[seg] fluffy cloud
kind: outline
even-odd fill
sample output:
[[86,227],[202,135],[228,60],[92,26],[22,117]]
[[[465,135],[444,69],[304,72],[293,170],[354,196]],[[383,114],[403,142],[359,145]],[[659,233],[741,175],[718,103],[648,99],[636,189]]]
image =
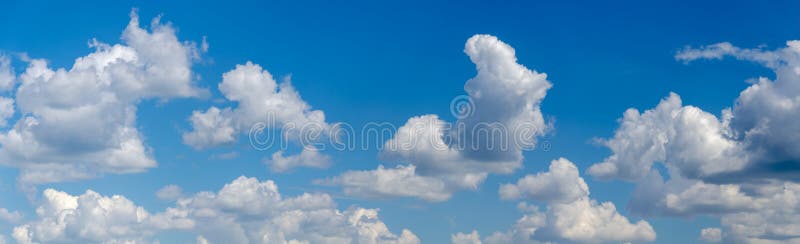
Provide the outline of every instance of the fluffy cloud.
[[[698,49],[686,48],[676,55],[676,59],[687,63],[697,59],[720,59],[727,56],[759,63],[773,70],[776,75],[775,80],[764,78],[754,79],[749,87],[740,93],[732,108],[723,110],[719,118],[696,107],[682,105],[679,96],[672,94],[653,109],[640,113],[634,109],[627,110],[613,138],[602,141],[614,154],[589,169],[590,173],[601,178],[617,178],[638,182],[629,205],[632,212],[645,215],[676,215],[685,216],[708,215],[721,217],[722,228],[703,229],[701,240],[745,243],[800,242],[800,227],[796,224],[800,218],[798,203],[797,165],[800,160],[800,128],[796,122],[800,115],[800,41],[788,41],[787,47],[771,51],[760,49],[742,49],[727,43],[720,43]],[[652,166],[657,163],[664,164],[669,178],[665,182],[661,173]]]
[[777,79],[758,78],[750,87],[742,91],[731,109],[723,110],[721,118],[691,106],[682,106],[677,94],[672,94],[656,107],[641,114],[636,109],[630,109],[626,112],[614,137],[603,142],[614,153],[605,160],[591,167],[589,173],[602,178],[620,178],[630,180],[640,179],[648,174],[653,163],[663,163],[677,169],[682,176],[716,182],[757,180],[765,178],[775,178],[797,180],[796,173],[800,159],[800,126],[796,122],[800,116],[800,41],[788,41],[787,47],[773,51],[737,48],[727,43],[716,44],[702,49],[686,48],[675,57],[687,62],[697,59],[733,56],[739,59],[755,61],[773,70]]
[[271,181],[259,181],[254,178],[239,177],[216,192],[201,192],[189,197],[178,199],[176,205],[153,215],[122,196],[106,197],[90,190],[81,195],[76,196],[50,189],[44,191],[45,201],[37,209],[38,220],[15,227],[13,236],[19,243],[42,242],[119,242],[124,241],[139,242],[148,241],[155,233],[168,230],[186,231],[198,234],[198,243],[315,243],[346,242],[369,243],[419,243],[419,239],[408,230],[403,230],[399,235],[390,232],[386,225],[378,219],[378,210],[352,207],[340,212],[329,195],[304,193],[298,196],[285,198],[278,191],[277,185]]
[[297,140],[302,140],[304,136],[328,130],[332,127],[325,122],[324,112],[320,110],[312,110],[310,105],[303,100],[288,80],[278,84],[270,73],[257,64],[249,62],[243,65],[238,65],[232,70],[223,75],[223,80],[218,87],[227,100],[238,103],[235,109],[228,108],[222,109],[211,107],[206,112],[195,111],[190,119],[194,130],[184,134],[183,138],[185,143],[199,149],[234,142],[239,132],[250,132],[254,126],[260,125],[270,128],[288,128],[292,129],[282,131],[286,137]]
[[444,201],[450,198],[452,194],[443,181],[428,177],[423,177],[416,174],[416,167],[413,165],[404,166],[400,165],[395,168],[385,168],[381,165],[376,170],[358,171],[348,171],[329,180],[321,180],[316,182],[322,184],[331,184],[343,186],[345,194],[369,198],[376,198],[400,196],[414,197],[430,201]]
[[700,240],[711,243],[717,243],[721,241],[722,239],[722,233],[720,229],[718,228],[705,228],[701,230]]
[[326,168],[330,166],[331,162],[330,158],[326,155],[320,153],[316,148],[307,145],[298,155],[283,156],[284,151],[278,151],[272,154],[271,159],[263,161],[268,165],[273,172],[284,172],[290,169],[297,167]]
[[118,195],[107,197],[90,190],[81,195],[77,196],[51,189],[46,189],[43,194],[44,198],[43,202],[36,210],[37,220],[14,228],[13,237],[20,243],[57,242],[87,243],[141,241],[160,230],[170,228],[192,228],[193,222],[173,212],[168,212],[156,215],[152,215],[126,198]]
[[156,193],[157,198],[164,200],[176,200],[181,197],[183,196],[183,191],[181,187],[176,185],[167,185],[158,190]]
[[561,158],[552,161],[548,172],[542,172],[535,175],[528,175],[518,180],[517,184],[505,184],[500,187],[499,194],[502,199],[513,199],[524,198],[547,202],[569,203],[589,195],[589,190],[588,186],[580,176],[577,167],[565,158]]
[[[304,147],[299,155],[284,156],[282,151],[275,152],[270,159],[263,159],[274,172],[283,172],[295,167],[327,168],[331,163],[329,158],[321,153],[310,144],[324,138],[332,128],[325,120],[324,112],[320,110],[312,110],[310,105],[303,100],[287,78],[284,82],[278,84],[270,73],[257,64],[249,62],[243,65],[238,65],[232,70],[223,75],[223,80],[218,87],[227,100],[238,103],[236,108],[222,108],[212,107],[205,111],[194,111],[190,119],[193,129],[183,134],[184,143],[197,149],[201,149],[235,142],[241,133],[249,133],[252,144],[260,150],[281,146],[284,138],[296,142]],[[269,135],[277,129],[282,136]]]
[[0,91],[6,91],[10,90],[14,87],[15,83],[16,77],[13,67],[11,65],[11,58],[4,54],[0,53]]
[[9,211],[8,209],[4,208],[0,208],[0,220],[2,220],[8,222],[12,222],[12,223],[20,221],[22,218],[22,214],[16,211]]
[[[588,188],[580,176],[574,164],[566,159],[560,158],[551,162],[550,171],[526,176],[515,185],[511,184],[501,186],[501,197],[514,199],[522,197],[547,203],[547,208],[545,212],[540,212],[537,207],[521,203],[519,208],[527,212],[511,229],[505,232],[496,232],[483,241],[489,243],[514,243],[545,242],[593,243],[606,242],[645,242],[655,240],[656,234],[650,224],[643,220],[632,223],[625,217],[618,213],[614,204],[610,202],[599,203],[589,197]],[[455,242],[456,237],[472,237],[459,232],[452,238]]]
[[522,150],[535,145],[537,136],[543,135],[550,126],[545,122],[539,106],[551,85],[545,74],[533,71],[518,63],[512,47],[490,35],[475,35],[467,41],[464,50],[476,67],[478,74],[466,83],[465,89],[469,96],[464,100],[454,100],[451,108],[458,119],[455,123],[445,122],[435,115],[426,115],[410,118],[384,146],[379,158],[384,162],[406,165],[390,169],[381,167],[372,171],[353,171],[334,178],[331,182],[344,186],[345,194],[415,197],[431,201],[447,200],[456,191],[466,189],[476,189],[490,173],[508,174],[521,167]]
[[[86,56],[77,58],[71,68],[50,69],[44,59],[31,59],[27,68],[18,78],[20,84],[16,92],[16,101],[21,116],[8,131],[0,132],[0,164],[20,169],[19,181],[25,185],[31,185],[94,177],[104,173],[129,173],[142,172],[157,165],[136,127],[136,108],[140,101],[151,98],[166,99],[178,97],[190,97],[202,95],[205,91],[194,86],[194,75],[191,70],[192,59],[198,55],[192,43],[179,41],[175,35],[175,30],[169,25],[160,24],[157,17],[152,23],[150,31],[140,28],[138,15],[132,11],[130,22],[122,34],[123,44],[108,45],[94,40],[90,45],[97,50]],[[3,98],[0,115],[4,119],[13,114],[13,102]]]
[[477,231],[472,232],[468,234],[464,233],[458,233],[451,235],[451,242],[454,244],[480,244],[481,242],[480,237]]

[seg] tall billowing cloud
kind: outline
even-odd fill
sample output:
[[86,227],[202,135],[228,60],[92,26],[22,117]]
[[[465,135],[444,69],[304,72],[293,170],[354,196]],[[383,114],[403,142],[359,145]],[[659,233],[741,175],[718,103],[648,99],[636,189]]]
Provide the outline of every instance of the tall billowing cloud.
[[103,196],[91,190],[77,196],[51,189],[44,190],[44,201],[37,209],[38,219],[14,228],[13,236],[19,243],[44,242],[63,242],[102,243],[125,242],[143,243],[151,241],[154,235],[166,231],[182,231],[199,234],[197,239],[210,243],[407,243],[419,243],[419,239],[410,231],[404,229],[399,235],[392,233],[378,217],[378,210],[352,207],[340,212],[329,195],[305,193],[294,197],[283,197],[273,181],[260,181],[254,178],[240,177],[229,183],[217,192],[201,192],[189,197],[177,199],[176,205],[158,213],[151,213],[122,196]]
[[[634,213],[645,215],[691,216],[708,215],[721,217],[722,228],[710,228],[703,231],[702,239],[708,241],[741,242],[799,242],[800,228],[797,224],[800,216],[797,200],[800,163],[800,94],[800,41],[788,41],[787,47],[773,50],[739,48],[729,43],[720,43],[697,49],[687,48],[676,54],[676,59],[687,63],[699,59],[720,59],[728,56],[759,63],[775,72],[775,80],[762,77],[753,80],[751,85],[740,93],[732,108],[722,110],[720,118],[693,106],[684,106],[676,93],[662,100],[655,108],[641,113],[633,108],[626,111],[613,138],[602,141],[614,154],[589,169],[589,173],[601,178],[615,178],[638,182],[629,206]],[[661,163],[667,168],[668,181],[652,165]]]
[[[122,44],[110,45],[93,40],[90,45],[96,49],[93,53],[76,59],[71,68],[51,69],[44,59],[31,59],[27,68],[18,77],[20,84],[16,91],[16,104],[21,116],[9,130],[0,133],[0,164],[20,169],[19,181],[24,185],[29,185],[94,177],[104,173],[129,173],[142,172],[157,165],[136,127],[136,116],[137,104],[144,99],[164,99],[199,96],[207,92],[194,86],[194,75],[191,70],[192,61],[199,54],[192,43],[179,41],[170,25],[160,24],[158,17],[151,23],[151,32],[140,27],[138,15],[133,11],[128,25],[122,34]],[[4,118],[13,113],[13,107],[5,106],[12,103],[3,100],[0,114]],[[0,59],[0,66],[5,66],[4,61]]]
[[[593,199],[589,198],[589,189],[579,174],[577,167],[567,159],[562,158],[552,161],[548,172],[525,176],[515,184],[502,185],[499,192],[502,199],[517,199],[521,198],[547,203],[547,208],[545,212],[540,212],[537,207],[520,202],[519,208],[527,213],[514,224],[510,230],[503,232],[497,232],[485,238],[483,242],[490,243],[523,243],[546,242],[587,243],[622,242],[646,242],[655,240],[656,234],[651,225],[643,220],[633,223],[617,212],[615,205],[610,202],[599,203]],[[456,233],[451,240],[455,243],[480,243],[478,233],[474,231],[470,234]]]
[[454,114],[459,120],[451,124],[434,115],[426,115],[410,118],[384,146],[380,156],[381,161],[398,164],[395,168],[380,168],[370,171],[351,171],[321,182],[344,186],[344,193],[369,197],[414,197],[432,201],[442,201],[447,199],[456,191],[464,189],[476,189],[490,173],[510,173],[522,166],[522,150],[535,146],[537,136],[544,134],[549,127],[540,110],[540,105],[551,85],[544,74],[529,69],[517,62],[514,48],[491,35],[475,35],[468,40],[464,50],[476,67],[478,74],[466,83],[465,88],[469,96],[464,99],[458,98],[451,104]]

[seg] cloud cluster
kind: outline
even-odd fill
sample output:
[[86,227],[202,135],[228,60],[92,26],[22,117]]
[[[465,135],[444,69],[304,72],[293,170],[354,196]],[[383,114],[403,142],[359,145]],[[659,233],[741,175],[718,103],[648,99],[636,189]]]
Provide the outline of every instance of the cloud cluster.
[[[305,143],[321,139],[317,137],[326,135],[332,128],[325,120],[325,113],[320,110],[312,110],[310,105],[302,99],[291,83],[288,78],[282,83],[278,84],[270,73],[259,65],[248,62],[243,65],[238,65],[232,70],[223,75],[223,80],[218,87],[226,99],[237,104],[235,108],[222,108],[212,107],[204,111],[194,111],[190,119],[193,130],[183,134],[184,143],[197,149],[201,149],[236,142],[240,133],[251,133],[255,132],[270,133],[269,129],[274,130],[278,129],[281,134],[280,138],[273,135],[265,141],[264,149],[280,145],[273,140],[280,140],[284,138]],[[272,160],[265,160],[274,172],[283,172],[291,168],[304,166],[308,167],[323,168],[328,167],[330,163],[326,156],[320,154],[313,148],[306,147],[299,155],[284,157],[284,151],[279,151],[272,155]]]
[[466,189],[476,189],[490,173],[508,174],[521,167],[523,149],[534,146],[537,137],[545,133],[549,126],[545,121],[539,107],[551,84],[546,78],[546,74],[533,71],[518,63],[512,47],[493,36],[487,35],[475,35],[468,40],[464,50],[476,67],[478,74],[466,82],[465,89],[469,96],[465,107],[453,108],[458,121],[451,124],[434,115],[424,115],[410,118],[384,146],[380,154],[381,161],[400,165],[394,168],[380,168],[370,171],[351,171],[323,182],[344,186],[345,193],[362,196],[405,197],[415,197],[430,201],[445,201],[456,191]]
[[254,178],[240,177],[227,184],[217,192],[200,192],[188,197],[178,199],[174,206],[155,214],[151,213],[124,197],[118,195],[107,197],[90,190],[77,196],[51,189],[44,190],[44,202],[36,209],[37,219],[14,228],[13,237],[20,243],[49,242],[62,242],[107,243],[128,242],[141,243],[148,242],[157,233],[170,230],[184,231],[198,234],[198,241],[209,243],[405,243],[419,243],[419,239],[408,230],[403,230],[399,235],[392,233],[384,223],[378,219],[378,210],[353,207],[343,211],[338,210],[332,198],[326,194],[306,193],[293,197],[283,197],[279,192],[276,184],[271,181],[260,181]]
[[[19,181],[24,185],[30,185],[88,178],[105,173],[127,173],[142,172],[157,165],[136,126],[136,115],[137,105],[141,100],[153,98],[164,99],[199,96],[207,92],[194,86],[194,75],[191,70],[192,61],[199,54],[192,43],[179,41],[175,35],[175,30],[169,25],[160,24],[157,17],[151,24],[151,32],[141,28],[135,10],[128,25],[122,34],[123,44],[110,45],[93,40],[90,45],[96,49],[93,53],[76,59],[71,69],[51,69],[43,59],[31,59],[26,70],[17,77],[20,83],[16,91],[16,104],[21,116],[9,130],[0,133],[0,164],[20,169]],[[8,58],[0,58],[0,87],[7,89],[13,85],[14,72],[8,73]],[[4,121],[14,115],[13,101],[3,97],[0,101],[0,117]]]
[[[704,229],[701,239],[708,241],[743,242],[789,242],[800,241],[800,227],[796,224],[800,218],[797,206],[798,174],[800,167],[800,126],[797,122],[800,118],[800,41],[788,41],[786,47],[775,50],[737,48],[729,43],[720,43],[697,49],[687,48],[676,54],[676,59],[688,63],[697,59],[720,59],[727,56],[759,63],[775,72],[775,80],[762,77],[753,80],[751,85],[740,93],[732,108],[722,110],[720,118],[693,106],[683,106],[678,94],[671,94],[654,108],[641,113],[633,108],[626,111],[613,138],[601,142],[614,153],[603,161],[589,168],[589,173],[600,178],[610,179],[615,178],[638,182],[630,203],[631,211],[644,215],[690,216],[699,215],[720,216],[723,229]],[[658,163],[665,166],[668,180],[664,180],[662,173],[653,166]]]
[[[617,212],[615,205],[610,202],[599,203],[589,197],[589,190],[585,182],[579,175],[577,167],[567,159],[561,158],[551,162],[549,171],[523,177],[517,184],[507,184],[500,187],[500,198],[511,199],[521,198],[547,203],[547,208],[545,212],[538,211],[538,207],[524,203],[520,203],[520,208],[527,213],[513,225],[510,230],[503,232],[497,232],[485,238],[482,242],[491,243],[523,243],[546,242],[589,243],[614,242],[645,242],[655,240],[656,234],[652,227],[649,223],[643,220],[633,223]],[[480,243],[478,232],[474,231],[470,234],[458,233],[452,236],[453,243]]]

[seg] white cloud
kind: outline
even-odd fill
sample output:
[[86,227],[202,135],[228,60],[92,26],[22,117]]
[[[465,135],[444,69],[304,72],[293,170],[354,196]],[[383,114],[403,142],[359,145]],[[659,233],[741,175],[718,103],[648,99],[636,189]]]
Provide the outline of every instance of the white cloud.
[[193,222],[171,212],[153,215],[126,198],[118,195],[107,197],[90,190],[81,195],[77,196],[51,189],[46,189],[43,194],[45,200],[36,210],[38,220],[15,227],[13,236],[19,243],[38,242],[91,242],[96,243],[105,242],[141,241],[162,229],[171,228],[185,229],[192,227]]
[[551,203],[555,202],[560,203],[569,203],[589,195],[589,190],[588,186],[583,179],[579,176],[579,172],[576,166],[565,158],[560,158],[552,161],[548,172],[541,172],[535,175],[528,175],[518,180],[517,184],[505,184],[500,187],[499,194],[502,199],[516,199],[523,198]]
[[156,193],[157,198],[164,200],[176,200],[181,197],[183,196],[183,191],[181,187],[176,185],[167,185],[158,190]]
[[[761,77],[753,80],[751,85],[739,94],[731,109],[722,110],[720,118],[693,106],[683,106],[678,95],[672,94],[655,108],[641,113],[632,108],[626,111],[613,138],[603,142],[614,154],[589,169],[590,173],[600,178],[616,178],[639,182],[629,206],[632,212],[647,215],[681,215],[688,216],[703,215],[720,216],[722,229],[708,229],[704,236],[718,235],[709,239],[720,239],[724,242],[800,242],[800,226],[796,225],[798,219],[797,196],[797,174],[800,157],[800,126],[796,122],[800,116],[800,41],[788,41],[786,47],[775,50],[751,49],[738,48],[728,43],[720,43],[698,49],[686,48],[676,55],[676,59],[687,63],[699,59],[720,59],[727,56],[757,62],[774,71],[776,75],[774,80]],[[669,180],[665,181],[657,170],[652,167],[658,162],[666,167]]]
[[0,91],[8,91],[12,89],[15,85],[16,77],[13,67],[11,65],[11,58],[8,56],[0,53]]
[[316,181],[322,184],[333,184],[343,186],[345,194],[370,198],[377,198],[399,196],[414,197],[431,201],[444,201],[450,198],[452,193],[448,190],[443,182],[435,178],[416,175],[416,168],[414,165],[404,166],[400,165],[395,168],[385,168],[381,165],[376,170],[360,171],[348,171],[329,180]]
[[[549,128],[540,110],[539,106],[551,84],[544,73],[533,71],[518,63],[512,47],[493,36],[487,35],[475,35],[467,41],[464,50],[476,67],[478,74],[465,84],[465,90],[469,96],[460,107],[452,107],[458,120],[455,124],[447,123],[435,115],[426,115],[410,118],[384,146],[379,159],[387,162],[407,165],[392,169],[380,168],[374,171],[360,171],[348,172],[332,181],[345,187],[344,192],[360,195],[378,195],[388,197],[416,197],[431,201],[442,201],[447,199],[456,191],[466,189],[476,189],[490,173],[508,174],[521,167],[523,149],[535,146],[537,136],[544,134]],[[346,179],[358,176],[359,180]],[[374,184],[378,182],[388,184]]]
[[8,222],[15,223],[21,220],[22,218],[22,214],[16,211],[9,211],[8,209],[4,208],[0,208],[0,220],[2,220]]
[[238,134],[242,132],[249,132],[255,126],[260,124],[270,128],[293,127],[292,130],[282,131],[285,136],[298,141],[305,135],[330,129],[330,125],[325,122],[324,112],[320,110],[312,110],[310,105],[301,98],[288,79],[282,83],[278,84],[270,73],[257,64],[248,62],[243,65],[238,65],[232,70],[223,75],[223,80],[219,85],[219,89],[228,101],[237,102],[237,107],[221,109],[213,107],[204,112],[195,111],[190,119],[192,123],[193,130],[184,134],[184,143],[199,149],[234,142]]
[[536,206],[532,206],[525,203],[520,203],[520,209],[527,212],[511,229],[505,232],[496,232],[483,241],[487,243],[516,243],[545,242],[592,243],[611,242],[647,242],[655,240],[656,234],[651,225],[643,220],[633,223],[619,213],[613,203],[609,202],[599,203],[589,197],[589,190],[573,163],[563,158],[551,161],[550,171],[526,176],[521,179],[517,185],[501,185],[501,195],[509,199],[515,199],[523,196],[535,200],[547,203],[546,212],[540,212]]
[[231,143],[236,140],[237,132],[233,127],[232,120],[232,115],[229,108],[222,110],[216,107],[211,107],[205,112],[193,111],[190,121],[194,129],[192,132],[186,133],[183,134],[183,141],[187,144],[198,149],[204,148],[210,145],[216,145],[220,144]]
[[479,235],[477,231],[473,230],[472,232],[468,234],[462,233],[461,232],[451,235],[451,242],[454,244],[481,244],[480,236]]
[[185,231],[197,234],[197,243],[315,243],[346,242],[369,243],[419,243],[419,239],[407,229],[398,234],[391,233],[384,223],[378,219],[378,210],[351,207],[343,211],[338,210],[332,198],[328,194],[306,193],[293,197],[284,197],[278,191],[277,185],[271,181],[259,181],[254,178],[239,177],[216,192],[201,192],[189,197],[180,198],[174,206],[153,215],[122,196],[107,197],[90,190],[78,196],[50,189],[44,191],[45,201],[36,209],[38,219],[14,228],[14,238],[21,243],[36,242],[109,242],[130,241],[138,243],[148,241],[156,234],[169,230]]
[[620,178],[630,180],[640,179],[648,174],[653,163],[663,163],[677,169],[680,174],[689,178],[720,182],[730,181],[743,182],[765,178],[774,178],[797,180],[795,175],[800,156],[800,124],[796,123],[800,115],[800,41],[788,41],[787,47],[771,51],[738,48],[726,43],[717,44],[701,49],[686,48],[675,57],[686,62],[698,59],[731,56],[760,63],[774,71],[777,79],[759,78],[739,95],[731,109],[723,110],[721,118],[691,106],[682,106],[679,97],[673,93],[654,109],[646,111],[642,114],[633,109],[627,110],[614,137],[603,142],[614,153],[605,160],[591,167],[589,173],[602,178]]
[[[44,59],[30,59],[27,69],[19,76],[20,85],[16,91],[16,102],[21,116],[10,130],[0,133],[0,163],[20,169],[19,182],[28,186],[37,184],[94,177],[104,173],[129,173],[142,172],[157,165],[136,127],[136,116],[137,104],[144,99],[153,98],[166,99],[178,97],[201,96],[205,91],[195,87],[191,67],[194,51],[193,44],[178,40],[172,27],[160,24],[157,19],[152,22],[151,31],[140,28],[138,16],[132,11],[130,22],[122,34],[123,44],[110,45],[94,41],[90,45],[97,50],[86,56],[77,58],[71,68],[50,69]],[[3,105],[2,118],[8,118],[12,110]],[[10,102],[3,99],[5,105]]]
[[700,240],[711,243],[716,243],[721,242],[722,238],[722,233],[720,229],[718,228],[705,228],[701,230]]
[[318,150],[311,146],[307,146],[297,155],[284,156],[282,151],[278,151],[272,154],[272,156],[270,160],[265,159],[264,163],[268,165],[273,172],[284,172],[293,168],[298,167],[325,168],[329,167],[332,164],[329,156],[321,154]]
[[15,112],[14,105],[14,100],[11,98],[4,97],[0,97],[0,127],[5,127],[8,123],[8,118],[9,120],[13,116]]

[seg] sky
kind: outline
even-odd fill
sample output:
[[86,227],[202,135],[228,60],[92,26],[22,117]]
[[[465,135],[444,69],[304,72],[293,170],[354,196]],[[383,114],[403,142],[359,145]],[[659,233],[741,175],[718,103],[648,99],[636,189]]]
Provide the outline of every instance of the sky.
[[[320,1],[222,2],[10,2],[0,4],[0,243],[284,243],[420,243],[622,243],[757,243],[800,242],[800,125],[800,55],[798,2],[690,1],[564,1],[557,3],[528,1],[392,2],[362,1],[339,3]],[[507,130],[489,139],[469,128],[490,124]],[[379,124],[394,128],[379,138],[364,137],[362,132]],[[336,149],[348,125],[356,148]],[[263,145],[258,138],[286,139],[283,143]],[[486,142],[509,143],[509,148],[489,147]]]

